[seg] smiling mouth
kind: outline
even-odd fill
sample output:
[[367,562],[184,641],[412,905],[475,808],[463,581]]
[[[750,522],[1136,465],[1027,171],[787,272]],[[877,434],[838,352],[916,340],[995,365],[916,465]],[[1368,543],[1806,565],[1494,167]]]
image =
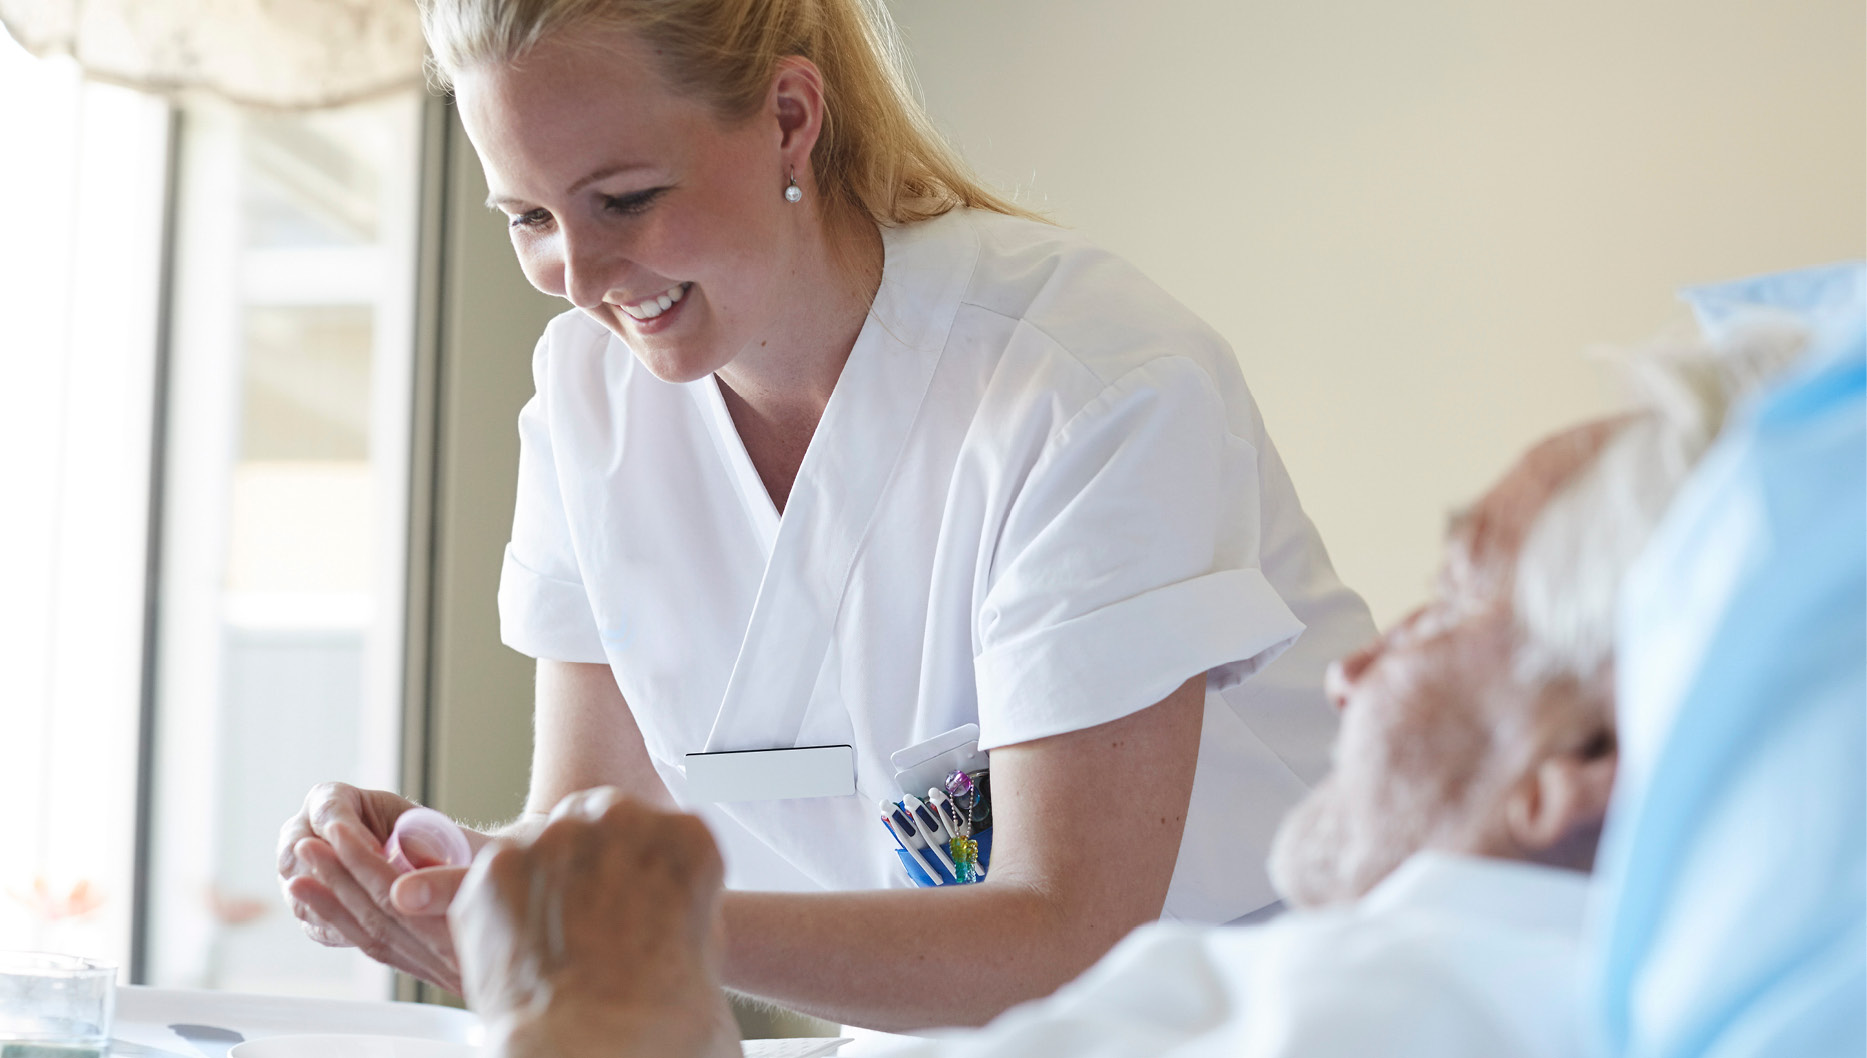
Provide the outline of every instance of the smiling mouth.
[[633,304],[620,304],[616,306],[633,319],[639,321],[654,319],[670,309],[684,297],[691,288],[692,282],[685,282],[676,285],[655,296]]

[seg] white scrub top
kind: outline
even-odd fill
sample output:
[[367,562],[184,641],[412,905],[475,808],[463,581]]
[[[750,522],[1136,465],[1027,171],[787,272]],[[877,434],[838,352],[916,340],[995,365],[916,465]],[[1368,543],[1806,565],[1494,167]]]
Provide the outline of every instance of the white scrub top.
[[[1222,923],[1273,901],[1263,862],[1278,819],[1324,771],[1335,720],[1320,691],[1323,667],[1374,633],[1364,605],[1336,579],[1224,340],[1129,265],[1056,226],[964,209],[884,232],[885,268],[876,299],[812,439],[781,518],[744,450],[714,378],[672,385],[649,374],[620,339],[576,310],[552,321],[534,352],[535,396],[522,411],[517,513],[498,593],[504,642],[535,658],[610,665],[666,787],[714,828],[733,888],[850,890],[909,886],[875,804],[898,797],[891,754],[966,723],[978,723],[984,750],[1103,724],[1158,702],[1196,673],[1210,674],[1193,800],[1165,910],[1169,918]],[[839,744],[855,747],[855,796],[705,804],[688,796],[682,765],[686,753]],[[1084,812],[1103,812],[1124,790],[1084,789]]]

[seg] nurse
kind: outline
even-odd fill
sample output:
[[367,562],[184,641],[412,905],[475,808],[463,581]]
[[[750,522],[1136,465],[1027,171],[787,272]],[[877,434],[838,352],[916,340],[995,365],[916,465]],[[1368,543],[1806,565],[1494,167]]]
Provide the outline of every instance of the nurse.
[[[533,355],[536,395],[522,412],[518,510],[498,595],[505,643],[538,659],[535,762],[526,813],[503,832],[526,834],[568,793],[602,784],[702,813],[724,849],[730,888],[722,913],[729,986],[837,1021],[887,1028],[982,1022],[1014,1003],[1055,990],[1145,920],[1231,921],[1272,902],[1262,863],[1277,820],[1323,770],[1334,721],[1321,693],[1322,665],[1372,635],[1366,609],[1335,577],[1224,341],[1129,265],[985,190],[939,140],[906,86],[882,5],[849,0],[426,0],[425,27],[529,281],[575,306],[548,326]],[[457,968],[442,914],[462,871],[435,868],[397,878],[380,849],[405,799],[333,784],[316,789],[282,835],[281,868],[289,901],[309,932],[458,990]],[[892,755],[972,724],[989,763],[996,825],[984,883],[914,890],[876,807],[907,795]]]

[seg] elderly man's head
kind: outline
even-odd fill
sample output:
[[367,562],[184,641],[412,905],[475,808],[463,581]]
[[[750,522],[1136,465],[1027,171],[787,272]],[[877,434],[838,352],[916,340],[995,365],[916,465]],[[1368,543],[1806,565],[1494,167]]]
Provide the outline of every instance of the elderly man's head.
[[1605,807],[1613,769],[1612,702],[1604,673],[1571,674],[1557,679],[1521,672],[1517,660],[1520,635],[1513,602],[1517,560],[1537,517],[1555,494],[1592,463],[1619,423],[1601,421],[1558,435],[1535,447],[1477,504],[1453,520],[1434,597],[1366,647],[1330,667],[1327,692],[1344,715],[1332,774],[1286,819],[1273,851],[1272,874],[1286,898],[1303,907],[1354,899],[1422,847],[1531,858],[1584,855]]
[[1288,901],[1302,907],[1357,899],[1415,852],[1431,849],[1590,869],[1615,767],[1611,658],[1614,600],[1622,574],[1719,426],[1729,405],[1794,353],[1797,336],[1771,330],[1745,335],[1725,347],[1651,350],[1630,364],[1642,410],[1558,433],[1530,450],[1480,501],[1450,524],[1441,574],[1430,601],[1329,671],[1328,694],[1344,715],[1331,774],[1286,819],[1272,850],[1271,876]]

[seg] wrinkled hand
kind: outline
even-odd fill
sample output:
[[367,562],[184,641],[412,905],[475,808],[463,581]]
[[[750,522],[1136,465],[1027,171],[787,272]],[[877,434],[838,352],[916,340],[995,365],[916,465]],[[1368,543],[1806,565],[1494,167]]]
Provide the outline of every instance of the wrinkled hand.
[[621,1040],[645,1054],[738,1056],[738,1034],[720,987],[722,861],[708,829],[694,816],[664,812],[604,788],[571,795],[554,810],[547,825],[528,843],[496,839],[476,860],[449,912],[469,1004],[484,1018],[495,1045],[492,1054],[616,1054]]
[[[400,875],[382,853],[397,817],[416,803],[391,792],[359,789],[339,782],[313,787],[299,812],[282,826],[278,849],[278,868],[285,900],[309,937],[326,946],[355,946],[374,959],[457,993],[461,980],[451,938],[442,914],[465,869],[431,868]],[[428,900],[413,899],[424,891]]]

